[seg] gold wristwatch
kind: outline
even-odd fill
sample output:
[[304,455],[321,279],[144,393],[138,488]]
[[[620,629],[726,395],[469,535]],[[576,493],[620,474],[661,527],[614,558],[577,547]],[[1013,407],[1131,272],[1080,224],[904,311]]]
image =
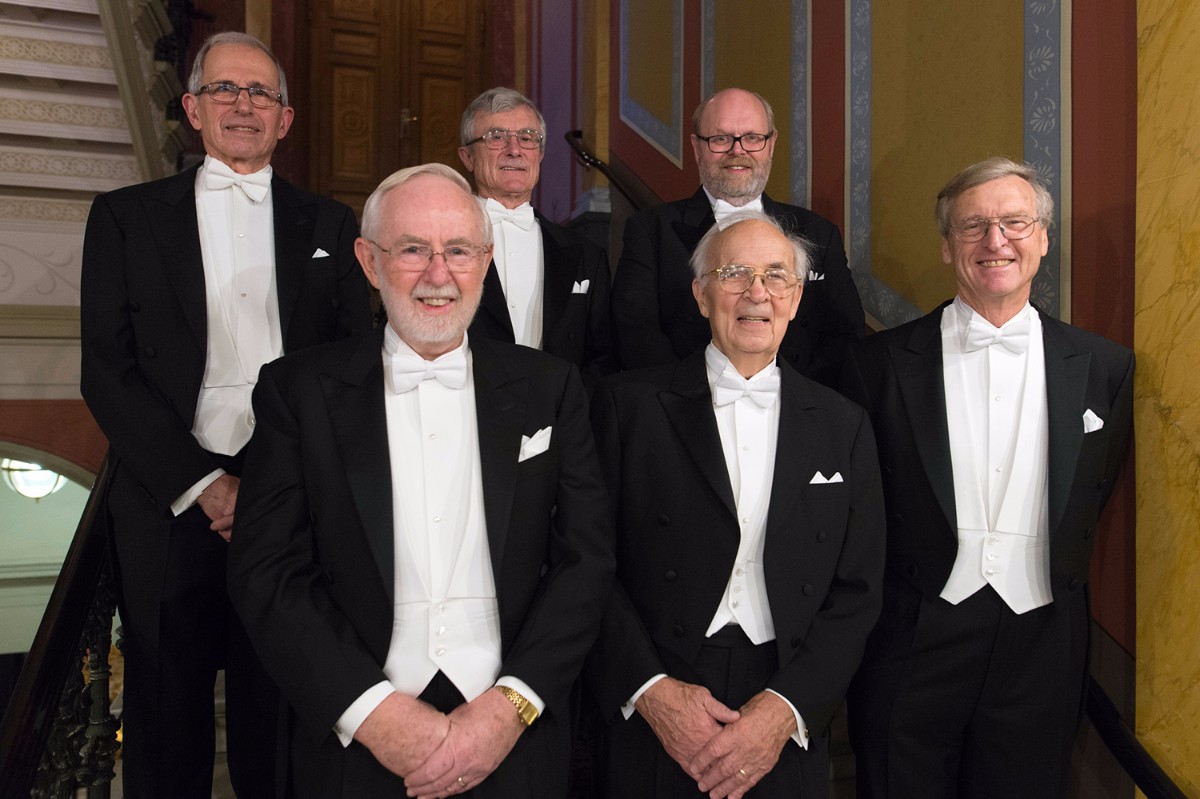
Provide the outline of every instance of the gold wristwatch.
[[528,727],[536,720],[539,714],[537,709],[532,702],[515,690],[506,686],[497,686],[503,695],[513,704],[517,711],[521,722],[523,726]]

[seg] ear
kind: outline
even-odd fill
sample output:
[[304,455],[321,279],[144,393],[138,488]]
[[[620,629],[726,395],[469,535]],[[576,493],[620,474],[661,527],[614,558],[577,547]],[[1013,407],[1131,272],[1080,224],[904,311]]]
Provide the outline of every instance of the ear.
[[201,130],[201,121],[198,110],[199,102],[199,98],[191,93],[185,93],[182,98],[182,104],[189,122],[195,130]]
[[704,285],[699,279],[694,279],[692,283],[692,292],[701,314],[704,318],[709,318],[708,300]]
[[953,263],[951,247],[948,237],[943,237],[941,244],[941,251],[943,263],[948,265]]
[[279,126],[278,135],[278,139],[281,140],[287,135],[294,118],[294,109],[290,106],[284,106],[282,110]]
[[803,294],[804,284],[800,283],[792,296],[789,314],[789,321],[794,320]]
[[1040,223],[1038,225],[1038,234],[1040,237],[1040,253],[1043,258],[1048,254],[1048,233],[1046,227]]
[[365,276],[374,288],[379,289],[380,285],[374,248],[372,244],[365,238],[357,237],[354,243],[354,250]]
[[460,146],[457,151],[459,157],[465,169],[473,174],[473,157],[469,146]]

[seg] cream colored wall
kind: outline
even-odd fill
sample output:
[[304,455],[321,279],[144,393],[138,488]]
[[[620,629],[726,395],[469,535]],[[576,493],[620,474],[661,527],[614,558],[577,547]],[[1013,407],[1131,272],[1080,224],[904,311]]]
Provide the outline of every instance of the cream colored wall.
[[1134,345],[1137,353],[1136,441],[1137,473],[1137,736],[1188,796],[1200,796],[1200,603],[1200,298],[1200,91],[1200,5],[1184,0],[1138,0],[1138,159]]
[[964,166],[997,154],[1022,159],[1023,135],[1023,6],[1019,3],[962,4],[959,0],[893,0],[872,4],[872,136],[871,169],[872,273],[922,311],[929,311],[956,291],[952,271],[940,262],[940,242],[933,216],[934,199],[941,186]]

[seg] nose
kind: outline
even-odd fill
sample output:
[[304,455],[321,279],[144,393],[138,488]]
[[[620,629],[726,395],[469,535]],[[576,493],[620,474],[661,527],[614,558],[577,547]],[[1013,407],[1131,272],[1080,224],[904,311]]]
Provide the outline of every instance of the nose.
[[1004,234],[1001,222],[998,220],[988,220],[988,226],[984,236],[984,240],[988,246],[994,248],[1003,247],[1008,241]]
[[425,281],[436,285],[444,285],[452,280],[451,274],[443,252],[434,252],[431,257],[430,261],[426,268],[424,275]]
[[512,134],[510,134],[506,139],[502,152],[508,155],[514,155],[520,152],[520,148],[517,136]]
[[762,302],[768,299],[770,295],[765,286],[765,274],[754,273],[751,278],[751,282],[746,291],[754,302]]
[[241,87],[238,92],[235,102],[235,108],[240,112],[246,112],[253,108],[250,98],[249,90],[245,87]]

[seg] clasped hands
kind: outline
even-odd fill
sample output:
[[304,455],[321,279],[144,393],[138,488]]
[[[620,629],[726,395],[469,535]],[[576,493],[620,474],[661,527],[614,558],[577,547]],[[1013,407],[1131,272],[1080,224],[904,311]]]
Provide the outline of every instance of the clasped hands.
[[783,747],[796,729],[795,716],[785,701],[775,694],[765,691],[755,695],[737,711],[716,700],[704,687],[667,677],[655,683],[638,698],[635,708],[646,720],[668,753],[697,783],[698,788],[714,799],[739,799],[773,768]]
[[393,693],[362,722],[354,737],[367,748],[381,764],[404,779],[408,796],[420,799],[439,799],[461,793],[478,785],[499,765],[512,749],[524,728],[512,704],[494,687],[446,715],[416,698]]

